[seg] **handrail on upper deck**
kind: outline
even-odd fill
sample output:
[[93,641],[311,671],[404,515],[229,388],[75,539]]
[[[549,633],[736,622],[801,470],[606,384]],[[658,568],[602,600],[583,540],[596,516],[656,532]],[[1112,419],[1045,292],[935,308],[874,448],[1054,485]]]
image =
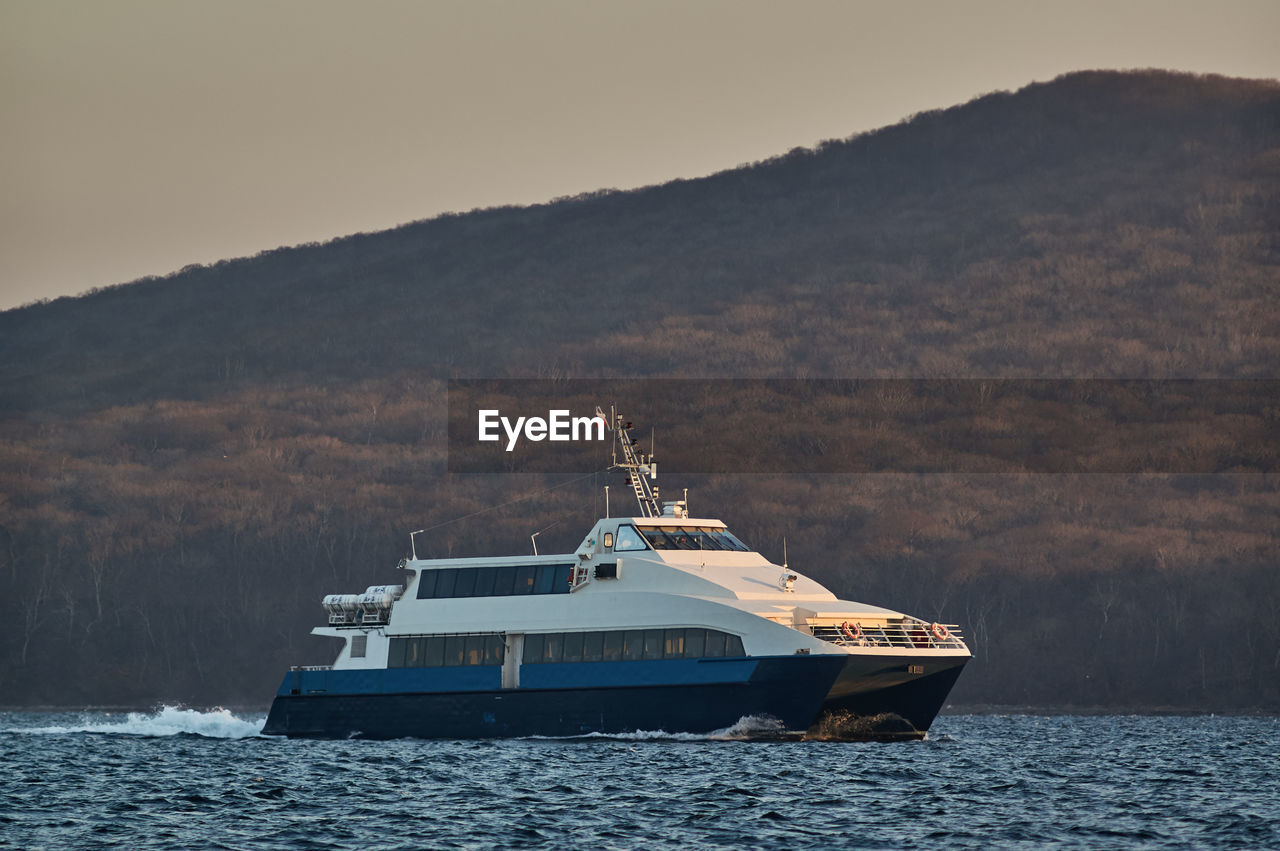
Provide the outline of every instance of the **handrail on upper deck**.
[[811,626],[811,634],[815,637],[843,647],[885,647],[911,649],[960,649],[964,647],[960,626],[956,624],[937,624],[945,634],[940,639],[933,629],[935,625],[913,618],[898,622],[886,622],[862,623],[854,620],[846,621],[851,628],[847,634],[842,624],[820,624]]

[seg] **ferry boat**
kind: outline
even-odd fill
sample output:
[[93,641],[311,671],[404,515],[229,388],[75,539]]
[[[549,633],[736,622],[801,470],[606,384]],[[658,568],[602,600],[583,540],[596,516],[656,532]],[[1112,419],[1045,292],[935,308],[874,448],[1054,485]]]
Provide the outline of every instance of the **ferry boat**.
[[924,737],[971,654],[956,625],[930,622],[885,608],[838,599],[819,583],[750,549],[718,519],[688,517],[685,500],[660,501],[655,459],[638,450],[631,423],[597,410],[615,437],[614,468],[623,472],[640,508],[635,516],[601,518],[572,553],[547,555],[536,555],[485,558],[419,559],[410,535],[412,557],[400,561],[406,581],[323,598],[329,622],[312,633],[344,640],[332,666],[290,668],[275,696],[263,733],[293,737],[357,738],[476,738],[618,734],[642,731],[707,734],[731,730],[790,738],[914,739]]

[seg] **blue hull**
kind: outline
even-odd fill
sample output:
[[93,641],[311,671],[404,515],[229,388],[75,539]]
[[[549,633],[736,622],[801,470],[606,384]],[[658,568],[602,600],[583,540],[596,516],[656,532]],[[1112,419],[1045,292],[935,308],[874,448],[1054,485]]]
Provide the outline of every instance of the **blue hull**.
[[708,733],[730,727],[748,715],[776,719],[786,731],[802,732],[814,727],[827,712],[870,718],[890,715],[907,723],[890,737],[901,737],[903,729],[921,736],[935,717],[966,659],[931,661],[923,675],[908,674],[908,663],[919,664],[919,659],[795,656],[761,658],[525,666],[520,689],[501,689],[499,669],[321,671],[296,670],[286,675],[272,707],[263,734],[324,738],[483,738],[609,734],[659,730],[671,733]]

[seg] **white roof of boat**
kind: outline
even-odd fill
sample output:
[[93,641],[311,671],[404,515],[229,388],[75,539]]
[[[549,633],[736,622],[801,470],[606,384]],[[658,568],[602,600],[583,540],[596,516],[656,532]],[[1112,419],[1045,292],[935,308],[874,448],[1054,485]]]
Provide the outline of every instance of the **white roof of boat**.
[[718,519],[704,518],[678,517],[664,515],[656,517],[642,517],[616,518],[621,522],[629,522],[639,526],[700,526],[726,528],[726,524]]

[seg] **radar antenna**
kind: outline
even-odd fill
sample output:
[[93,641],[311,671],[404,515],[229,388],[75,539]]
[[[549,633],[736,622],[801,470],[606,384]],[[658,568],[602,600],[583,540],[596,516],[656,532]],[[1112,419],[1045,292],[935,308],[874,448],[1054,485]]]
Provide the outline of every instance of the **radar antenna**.
[[[596,407],[596,416],[604,420],[607,428],[615,433],[615,447],[611,468],[627,472],[627,482],[631,487],[638,501],[641,517],[662,517],[658,487],[653,483],[657,477],[657,466],[654,457],[637,451],[638,441],[631,436],[633,424],[624,420],[612,407],[607,417],[600,408]],[[617,448],[621,448],[622,460],[618,460]]]

